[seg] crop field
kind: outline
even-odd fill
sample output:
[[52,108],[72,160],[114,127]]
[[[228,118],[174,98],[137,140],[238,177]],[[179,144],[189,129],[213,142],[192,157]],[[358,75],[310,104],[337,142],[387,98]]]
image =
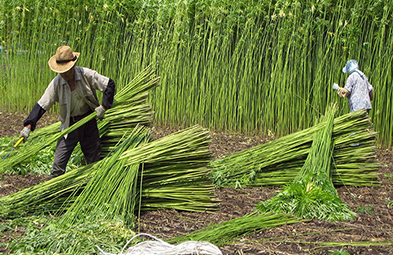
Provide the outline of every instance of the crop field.
[[[237,239],[232,242],[219,246],[223,254],[388,254],[392,253],[393,227],[393,210],[387,205],[393,195],[393,151],[380,149],[377,153],[377,160],[382,164],[378,170],[378,177],[381,181],[381,185],[372,187],[338,187],[339,196],[359,215],[355,220],[334,222],[316,220],[312,221],[280,226],[255,232]],[[172,209],[150,211],[142,213],[138,222],[137,230],[142,233],[147,233],[164,240],[189,233],[206,226],[238,218],[255,210],[255,205],[274,196],[281,189],[277,187],[258,187],[254,188],[223,188],[215,190],[215,195],[220,201],[220,210],[212,213],[179,211]],[[211,132],[212,140],[210,147],[212,154],[217,158],[267,142],[270,138],[256,137],[248,137],[240,134]],[[7,254],[10,250],[10,246],[12,242],[16,243],[32,228],[30,220],[13,219],[15,220],[3,220],[0,251]],[[17,174],[2,174],[0,182],[0,196],[5,196],[48,179],[48,175],[29,174],[25,176]],[[24,115],[7,114],[1,113],[0,138],[14,135],[18,131],[16,127],[24,119]],[[154,133],[155,140],[178,130],[169,127],[157,126]],[[41,123],[41,127],[56,121],[55,117],[46,116]],[[132,238],[131,233],[123,239]],[[35,230],[41,227],[35,224]],[[92,247],[93,251],[99,252]]]
[[[371,0],[309,0],[303,1],[271,0],[176,0],[88,1],[12,0],[0,2],[0,142],[0,254],[100,254],[100,250],[119,255],[127,241],[140,232],[149,234],[174,245],[190,241],[204,241],[215,245],[225,254],[393,254],[393,72],[393,1]],[[86,165],[80,145],[76,147],[68,163],[66,174],[50,179],[56,141],[97,117],[94,112],[59,133],[58,103],[44,114],[26,142],[14,146],[23,127],[23,122],[56,74],[48,66],[48,60],[60,45],[69,45],[80,54],[77,65],[95,70],[117,83],[113,106],[105,111],[105,118],[97,120],[101,143],[101,161]],[[348,76],[341,71],[348,59],[355,59],[375,90],[371,111],[360,110],[350,113],[348,99],[339,97],[332,83],[344,86]],[[129,243],[129,247],[147,238],[139,238]]]

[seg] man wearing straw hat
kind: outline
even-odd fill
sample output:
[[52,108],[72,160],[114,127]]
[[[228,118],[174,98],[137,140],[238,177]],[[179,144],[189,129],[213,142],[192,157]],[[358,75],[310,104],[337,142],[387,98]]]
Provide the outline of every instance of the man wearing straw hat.
[[[100,74],[93,70],[75,65],[80,56],[80,52],[73,52],[70,46],[59,46],[55,54],[49,59],[48,64],[51,69],[58,74],[50,83],[40,100],[36,103],[26,120],[24,122],[24,127],[20,135],[25,140],[29,137],[29,133],[35,129],[37,121],[41,118],[43,114],[51,108],[56,101],[59,105],[61,126],[62,131],[95,111],[98,118],[103,119],[106,110],[112,106],[115,90],[115,84],[113,80]],[[63,137],[58,140],[52,168],[51,178],[58,176],[65,173],[67,164],[72,152],[79,141],[87,163],[92,163],[98,161],[100,157],[100,141],[96,118],[76,130]],[[100,104],[96,93],[96,89],[103,93],[102,104]]]
[[347,97],[349,102],[350,112],[356,111],[362,109],[366,109],[368,113],[372,109],[371,102],[373,98],[373,86],[369,83],[368,79],[363,72],[359,70],[358,62],[352,59],[348,61],[343,69],[342,68],[343,73],[349,74],[349,76],[344,87],[340,87],[336,84],[334,84],[334,88],[337,89],[338,95],[341,97]]

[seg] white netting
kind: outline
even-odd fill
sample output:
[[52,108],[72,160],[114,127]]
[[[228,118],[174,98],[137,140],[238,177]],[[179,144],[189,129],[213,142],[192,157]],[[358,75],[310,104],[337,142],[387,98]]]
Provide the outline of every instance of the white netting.
[[[208,242],[200,241],[187,241],[182,243],[178,245],[172,245],[161,240],[151,235],[143,233],[140,233],[129,240],[123,248],[119,254],[106,253],[97,246],[102,255],[108,255],[170,255],[218,255],[222,255],[222,253],[218,247]],[[123,254],[124,250],[133,239],[143,235],[155,239],[154,241],[146,241],[139,243],[134,246],[127,249]]]

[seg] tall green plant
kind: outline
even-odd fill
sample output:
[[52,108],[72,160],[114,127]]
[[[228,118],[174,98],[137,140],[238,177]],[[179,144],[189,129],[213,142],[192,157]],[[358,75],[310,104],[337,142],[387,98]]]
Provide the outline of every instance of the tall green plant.
[[320,117],[331,102],[336,102],[340,105],[339,114],[349,112],[346,100],[339,98],[331,88],[334,81],[344,85],[346,77],[340,70],[349,58],[356,58],[375,88],[375,99],[371,116],[379,135],[379,146],[392,146],[392,127],[390,117],[392,109],[391,92],[392,15],[393,7],[389,1],[348,0],[306,1],[299,2],[283,1],[219,0],[187,1],[169,0],[117,1],[97,3],[59,0],[55,4],[47,0],[21,1],[2,1],[0,8],[1,15],[0,28],[1,45],[9,51],[9,59],[2,62],[0,86],[0,105],[1,109],[24,111],[31,108],[54,75],[47,67],[46,62],[60,44],[69,44],[82,54],[78,64],[92,68],[122,84],[127,84],[130,77],[152,62],[162,78],[162,83],[150,100],[156,111],[156,120],[166,124],[188,126],[192,124],[199,124],[214,129],[238,131],[251,134],[272,132],[279,137],[309,127]]

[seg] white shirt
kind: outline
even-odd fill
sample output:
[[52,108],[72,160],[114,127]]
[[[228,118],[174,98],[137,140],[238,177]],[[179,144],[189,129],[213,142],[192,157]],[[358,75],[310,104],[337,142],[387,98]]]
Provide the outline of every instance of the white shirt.
[[365,109],[369,110],[372,109],[371,100],[369,94],[373,89],[372,85],[369,82],[366,76],[360,71],[354,71],[348,78],[346,84],[344,88],[347,89],[350,94],[348,97],[349,106],[351,112],[356,111],[361,109]]
[[[63,79],[59,73],[50,83],[38,103],[44,110],[48,111],[53,106],[55,102],[58,102],[60,111],[61,131],[62,131],[70,126],[71,106],[71,90],[66,80]],[[93,111],[95,107],[100,105],[96,94],[96,90],[104,92],[109,82],[109,78],[99,74],[96,71],[86,68],[75,66],[75,78],[76,92],[79,96]]]

